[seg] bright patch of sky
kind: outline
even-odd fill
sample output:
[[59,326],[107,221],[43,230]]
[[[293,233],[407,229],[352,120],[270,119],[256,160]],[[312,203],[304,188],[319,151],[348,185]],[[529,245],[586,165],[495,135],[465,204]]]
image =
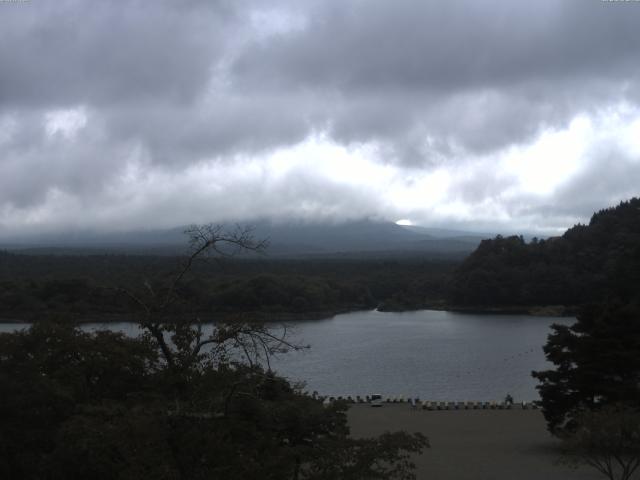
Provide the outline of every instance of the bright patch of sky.
[[502,168],[506,174],[514,176],[518,182],[513,188],[520,192],[530,193],[536,195],[547,195],[551,193],[560,185],[571,177],[579,168],[584,158],[585,151],[593,131],[593,127],[589,118],[581,116],[573,120],[567,129],[558,131],[546,131],[532,144],[525,146],[512,147],[504,156],[501,163]]
[[49,138],[60,136],[66,139],[73,139],[79,131],[86,126],[88,120],[86,110],[82,107],[72,109],[58,110],[47,112],[45,115],[45,127],[46,133]]

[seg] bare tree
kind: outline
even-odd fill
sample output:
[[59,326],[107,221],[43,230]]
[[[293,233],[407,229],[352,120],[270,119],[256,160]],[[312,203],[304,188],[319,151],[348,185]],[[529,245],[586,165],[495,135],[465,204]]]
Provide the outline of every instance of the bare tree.
[[606,406],[599,410],[585,410],[576,417],[577,428],[573,432],[564,435],[563,440],[566,450],[562,460],[566,463],[575,466],[585,464],[597,470],[610,480],[628,480],[632,479],[640,466],[640,411],[636,408],[632,408],[621,405]]
[[138,306],[140,314],[139,324],[158,346],[168,367],[172,369],[188,369],[200,364],[206,357],[210,361],[224,361],[235,358],[240,353],[249,365],[253,366],[264,360],[269,368],[270,358],[273,354],[300,347],[292,344],[286,339],[287,333],[285,326],[278,335],[263,324],[251,322],[239,314],[227,322],[214,324],[206,334],[200,317],[182,318],[171,309],[181,300],[180,287],[193,270],[197,262],[211,256],[216,259],[233,256],[242,252],[263,252],[267,245],[266,240],[258,241],[254,239],[252,227],[237,226],[229,231],[221,225],[191,225],[185,232],[189,240],[189,251],[181,265],[168,281],[160,284],[149,279],[144,279],[143,288],[136,292],[126,288],[118,288]]

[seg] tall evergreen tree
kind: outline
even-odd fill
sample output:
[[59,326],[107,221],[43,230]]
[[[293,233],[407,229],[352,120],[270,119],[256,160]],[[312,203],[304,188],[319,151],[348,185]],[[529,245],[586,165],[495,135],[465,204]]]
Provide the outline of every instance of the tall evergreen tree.
[[533,372],[533,376],[541,382],[538,387],[542,400],[543,411],[550,430],[555,433],[574,427],[576,413],[585,408],[591,410],[612,404],[640,405],[640,309],[637,304],[618,305],[609,304],[584,307],[577,318],[577,322],[571,326],[555,325],[544,349],[547,359],[557,367],[552,370]]

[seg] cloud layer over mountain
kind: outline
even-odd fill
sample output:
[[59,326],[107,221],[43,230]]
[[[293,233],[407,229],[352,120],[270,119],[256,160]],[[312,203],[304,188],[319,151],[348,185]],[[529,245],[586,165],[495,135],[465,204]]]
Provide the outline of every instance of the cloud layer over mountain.
[[34,0],[0,4],[0,236],[77,228],[116,229],[170,226],[193,222],[250,220],[255,218],[327,220],[407,218],[418,224],[552,232],[587,218],[590,212],[640,192],[640,2],[581,0],[510,2],[491,0],[412,1],[358,0],[113,1],[97,2]]

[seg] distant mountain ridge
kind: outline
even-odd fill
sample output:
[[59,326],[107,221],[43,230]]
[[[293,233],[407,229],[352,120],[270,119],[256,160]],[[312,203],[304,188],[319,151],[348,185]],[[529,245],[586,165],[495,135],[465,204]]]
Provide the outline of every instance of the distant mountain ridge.
[[[268,256],[324,255],[354,253],[388,252],[458,254],[471,253],[484,237],[470,232],[398,225],[394,223],[368,220],[340,223],[305,223],[301,222],[273,223],[262,221],[250,223],[254,230],[255,238],[269,240]],[[184,251],[187,239],[183,232],[185,227],[179,228],[108,233],[81,231],[23,239],[16,239],[0,247],[15,250],[53,253],[57,249],[68,253],[91,250],[142,253],[176,253]]]
[[271,245],[270,249],[273,254],[284,253],[315,254],[344,252],[407,251],[423,252],[427,251],[442,252],[471,252],[483,237],[469,237],[463,240],[457,240],[453,238],[440,238],[430,235],[428,229],[420,231],[390,222],[377,222],[365,220],[340,224],[269,224],[265,223],[256,225],[256,236],[268,238]]

